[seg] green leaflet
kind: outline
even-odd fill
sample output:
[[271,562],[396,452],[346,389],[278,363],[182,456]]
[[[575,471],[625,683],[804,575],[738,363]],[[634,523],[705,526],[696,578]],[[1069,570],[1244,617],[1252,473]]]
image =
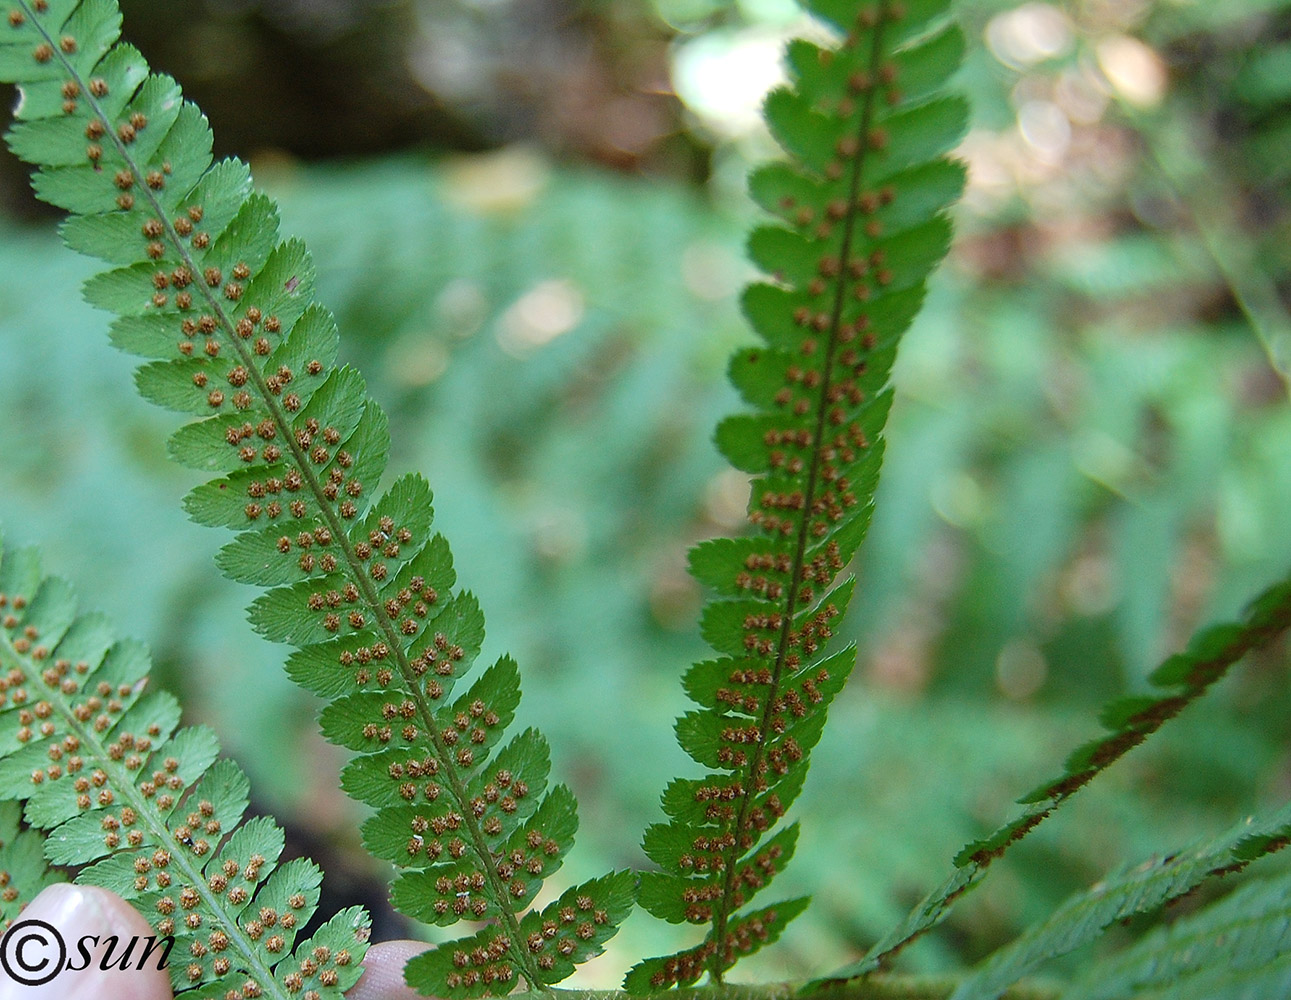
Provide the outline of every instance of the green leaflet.
[[[284,834],[268,817],[242,822],[248,801],[247,778],[232,761],[218,760],[219,742],[207,727],[178,728],[179,706],[168,694],[147,692],[149,659],[139,643],[118,641],[101,615],[78,616],[70,589],[61,579],[43,577],[33,550],[0,552],[0,723],[6,738],[0,753],[0,782],[9,801],[0,806],[0,866],[8,892],[0,895],[0,913],[7,920],[55,877],[45,863],[83,866],[77,880],[111,889],[135,903],[161,936],[175,937],[175,959],[170,966],[174,990],[183,997],[218,996],[251,982],[267,997],[292,997],[287,980],[310,962],[321,935],[296,946],[296,936],[315,909],[322,872],[306,858],[276,868]],[[332,970],[318,995],[336,1000],[356,980],[369,934],[365,915],[353,913],[343,934],[330,934],[337,953],[323,965]],[[19,813],[31,829],[18,831]],[[254,929],[248,912],[261,921]]]
[[892,397],[887,385],[898,342],[922,303],[926,279],[948,249],[951,225],[943,213],[963,189],[964,169],[943,157],[964,132],[967,111],[962,100],[938,93],[963,56],[964,38],[954,25],[938,25],[949,3],[807,4],[811,12],[838,25],[845,40],[829,48],[794,41],[787,52],[792,82],[766,99],[767,124],[793,160],[757,170],[749,182],[754,198],[778,220],[752,232],[749,255],[774,281],[752,285],[743,297],[745,312],[762,343],[734,354],[730,378],[755,412],[729,417],[717,428],[717,445],[734,466],[753,475],[749,538],[705,541],[691,552],[691,573],[725,599],[710,601],[702,616],[703,637],[723,657],[695,665],[686,676],[685,690],[700,707],[677,721],[680,746],[714,774],[670,783],[661,802],[669,822],[648,829],[643,848],[664,872],[644,876],[640,902],[661,919],[710,927],[699,947],[637,965],[625,979],[625,988],[638,993],[691,984],[706,972],[718,983],[736,960],[776,938],[806,900],[743,910],[791,858],[797,826],[776,827],[803,786],[811,750],[823,731],[826,709],[850,673],[856,651],[828,652],[836,623],[848,606],[855,581],[838,582],[868,528],[883,450],[882,434]]
[[1168,928],[1154,932],[1113,958],[1099,961],[1095,975],[1084,975],[1063,994],[1064,1000],[1119,1000],[1123,998],[1199,998],[1222,997],[1240,1000],[1286,995],[1291,983],[1291,878],[1284,876],[1252,882],[1196,914],[1178,920]]
[[[769,874],[783,868],[792,857],[797,843],[798,823],[785,827],[744,861],[736,873],[736,883],[744,902],[751,900],[767,883]],[[681,898],[686,888],[683,879],[665,872],[652,872],[643,876],[638,901],[654,915],[674,923],[688,922],[700,924],[707,923],[711,918],[711,912],[693,913]]]
[[[499,915],[494,893],[488,892],[490,875],[452,846],[464,818],[458,815],[456,823],[450,822],[442,828],[430,822],[422,837],[415,833],[400,862],[406,865],[425,865],[425,857],[460,857],[400,876],[392,887],[391,898],[399,908],[415,918],[429,923],[450,924],[461,919],[494,919]],[[517,900],[531,898],[543,880],[560,868],[566,848],[578,827],[573,794],[564,786],[556,786],[543,800],[530,818],[501,844],[497,854],[503,858],[496,873],[504,881],[507,895]],[[537,794],[527,789],[520,795],[524,782],[517,778],[498,792],[514,799]],[[447,850],[442,852],[433,845],[442,844]]]
[[1258,857],[1285,847],[1291,834],[1291,805],[1267,817],[1246,819],[1215,840],[1162,858],[1155,858],[1104,879],[1088,891],[1071,898],[1044,921],[1028,929],[1017,940],[994,954],[954,992],[952,1000],[995,1000],[1011,984],[1030,974],[1045,960],[1069,952],[1097,937],[1111,924],[1140,913],[1150,912],[1190,891],[1208,877],[1240,870]]
[[[347,769],[346,788],[379,810],[363,827],[373,850],[405,867],[396,895],[417,900],[439,898],[437,866],[468,874],[475,892],[508,941],[489,967],[510,972],[470,984],[474,993],[508,992],[521,978],[534,987],[554,982],[599,949],[628,910],[632,881],[616,874],[585,888],[602,920],[574,947],[542,956],[522,941],[528,904],[569,848],[577,822],[572,796],[560,785],[544,795],[549,765],[545,742],[528,732],[498,751],[519,702],[518,670],[508,657],[478,675],[464,693],[453,690],[471,669],[483,643],[483,617],[473,597],[453,591],[456,579],[447,543],[433,532],[430,489],[417,476],[406,476],[377,498],[389,448],[386,418],[353,368],[336,368],[337,330],[331,314],[313,301],[314,269],[303,243],[281,239],[274,201],[251,190],[248,168],[236,160],[212,163],[210,128],[169,77],[150,75],[138,51],[117,43],[121,19],[115,0],[10,0],[14,13],[0,32],[0,79],[17,83],[22,95],[9,144],[38,169],[33,182],[38,195],[74,214],[62,227],[67,244],[112,266],[86,283],[86,300],[117,315],[110,334],[117,347],[147,359],[135,376],[141,396],[177,412],[203,418],[180,426],[167,445],[174,459],[215,479],[192,490],[184,504],[194,520],[238,532],[217,557],[220,568],[234,579],[271,589],[252,602],[250,620],[261,635],[299,647],[287,666],[295,680],[330,699],[320,722],[327,738],[375,758]],[[112,854],[90,822],[72,815],[49,842],[60,858],[90,860]],[[119,709],[136,729],[155,727],[161,740],[178,724],[174,703],[129,692]],[[194,781],[214,756],[211,746],[184,736]],[[15,727],[0,732],[17,765],[28,766]],[[448,996],[447,971],[436,982],[423,968],[418,983],[426,991]],[[52,821],[68,812],[66,801],[49,801],[38,814]],[[204,956],[192,984],[223,976]],[[123,883],[110,855],[92,869]],[[341,915],[332,932],[344,940],[357,917]],[[282,979],[283,988],[298,994],[309,982]],[[511,856],[537,850],[519,869]],[[265,871],[277,850],[264,841]],[[63,607],[50,590],[49,615]],[[477,917],[474,905],[450,915]]]
[[558,982],[572,972],[575,965],[602,953],[605,943],[614,935],[614,928],[631,912],[636,896],[636,878],[632,872],[620,871],[572,887],[541,911],[528,913],[520,928],[528,946],[537,951],[541,959],[549,955],[553,961],[550,969],[543,964],[547,984]]
[[[26,804],[25,817],[29,823],[47,829],[67,823],[50,837],[46,852],[52,862],[68,864],[85,860],[84,855],[101,847],[102,831],[95,833],[92,823],[85,821],[92,835],[90,844],[74,852],[65,850],[59,840],[75,829],[72,819],[84,813],[71,782],[45,782],[36,789]],[[172,773],[187,788],[197,781],[215,761],[219,753],[219,744],[214,732],[198,725],[181,730],[165,745],[165,753],[176,760],[178,765]],[[138,713],[131,712],[125,715],[121,725],[134,726],[145,720],[138,718]],[[158,808],[162,817],[169,817],[171,810]],[[73,853],[80,855],[75,858],[64,857]],[[230,817],[235,824],[238,817]]]
[[[778,940],[788,923],[806,909],[810,899],[801,897],[742,915],[728,927],[730,951],[737,958],[747,956]],[[699,947],[664,958],[649,959],[635,966],[625,978],[624,989],[633,994],[645,994],[656,988],[656,979],[661,976],[681,986],[693,984],[708,968],[717,946],[711,936]]]
[[[521,927],[528,948],[536,955],[546,983],[558,982],[571,972],[575,964],[600,954],[617,924],[630,912],[633,903],[635,878],[631,872],[618,872],[568,889],[558,900],[541,911],[527,914]],[[469,938],[427,952],[411,960],[407,968],[408,983],[424,991],[433,983],[450,1000],[463,1000],[501,991],[496,984],[512,980],[512,970],[502,959],[509,943],[496,927],[488,927]]]
[[[417,646],[419,658],[436,654],[436,682],[439,686],[441,698],[451,690],[455,674],[475,659],[483,642],[483,616],[473,595],[461,593],[447,602],[433,620],[435,631]],[[288,660],[287,671],[297,682],[324,697],[332,698],[353,692],[354,665],[366,657],[369,670],[381,671],[380,649],[370,649],[359,635],[323,644],[307,647],[293,654]],[[455,659],[454,655],[460,648],[461,656]],[[437,649],[442,642],[444,649]]]
[[43,853],[43,839],[36,830],[22,828],[20,821],[22,809],[19,803],[7,802],[0,806],[0,871],[6,892],[0,893],[0,926],[7,927],[18,914],[21,908],[47,886],[60,880],[56,873],[48,868]]

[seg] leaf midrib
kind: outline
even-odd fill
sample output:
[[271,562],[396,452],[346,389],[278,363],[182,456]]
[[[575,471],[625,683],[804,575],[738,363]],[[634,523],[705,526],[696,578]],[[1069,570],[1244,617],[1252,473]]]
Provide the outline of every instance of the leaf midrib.
[[842,243],[839,254],[839,266],[824,355],[824,370],[815,417],[812,455],[804,495],[803,514],[798,529],[772,678],[759,726],[762,738],[754,745],[734,830],[736,842],[728,848],[722,894],[714,911],[714,953],[711,970],[715,983],[722,986],[724,953],[726,948],[738,863],[745,852],[741,841],[757,791],[758,772],[765,754],[770,726],[787,656],[793,625],[822,461],[822,443],[834,372],[835,354],[848,282],[848,265],[859,214],[858,201],[874,115],[877,69],[881,58],[884,28],[889,18],[889,0],[880,0],[872,35],[869,62],[872,83],[865,93],[858,130],[858,148],[852,160]]
[[[256,947],[245,934],[235,915],[226,908],[222,897],[211,890],[201,869],[192,856],[174,844],[174,835],[158,814],[156,805],[135,784],[137,776],[122,764],[113,760],[93,726],[87,726],[76,717],[67,698],[58,687],[45,685],[36,666],[14,648],[7,634],[0,633],[3,644],[0,649],[15,661],[27,676],[27,683],[43,691],[42,698],[49,701],[81,743],[92,748],[95,767],[108,773],[110,786],[132,808],[152,835],[156,844],[169,852],[171,864],[181,869],[184,877],[200,896],[211,913],[219,915],[230,940],[244,960],[248,974],[262,980],[262,988],[274,991],[273,995],[280,1000],[294,1000],[281,989],[271,967],[265,964]],[[127,847],[111,853],[140,854],[153,845],[145,844],[138,848]],[[200,775],[180,793],[186,796],[200,779]],[[242,824],[240,819],[223,837],[231,836]],[[117,717],[118,724],[129,713],[127,708]],[[177,795],[174,811],[179,812],[182,803]],[[153,757],[167,744],[164,742],[149,755]],[[218,854],[217,847],[211,847],[212,858]],[[84,694],[84,687],[78,687],[77,694]],[[93,676],[92,672],[86,675],[86,682]],[[115,725],[104,732],[115,731]],[[70,774],[60,780],[70,780]]]
[[[524,950],[517,916],[509,905],[509,893],[499,876],[482,830],[469,807],[469,797],[457,764],[442,741],[433,712],[424,697],[401,640],[349,539],[347,526],[330,506],[307,455],[295,437],[293,427],[275,396],[271,393],[254,357],[241,341],[222,302],[204,282],[195,282],[242,364],[297,465],[349,567],[355,583],[386,638],[423,725],[442,764],[450,790],[463,817],[473,849],[490,884],[510,940],[509,952],[529,986],[549,992],[529,954]],[[62,64],[69,77],[80,84],[82,95],[100,119],[110,125],[108,116],[81,76],[25,0],[18,1]],[[201,274],[199,267],[183,243],[153,190],[144,184],[139,188],[164,228],[164,232],[173,249],[193,274]],[[114,129],[108,127],[104,132],[128,167],[142,177],[138,164]]]

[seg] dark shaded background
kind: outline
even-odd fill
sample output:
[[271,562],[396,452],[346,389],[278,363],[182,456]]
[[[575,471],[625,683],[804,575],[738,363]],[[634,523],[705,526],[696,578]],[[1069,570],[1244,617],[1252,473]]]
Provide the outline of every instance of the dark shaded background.
[[[269,151],[311,161],[404,151],[480,151],[519,141],[534,143],[562,160],[605,165],[614,169],[703,180],[709,150],[681,128],[681,106],[671,93],[667,44],[674,33],[648,6],[632,2],[580,3],[575,0],[488,0],[484,3],[399,0],[125,0],[121,4],[130,39],[155,68],[176,77],[213,123],[216,155],[252,155]],[[26,195],[25,172],[5,151],[2,175],[7,209],[22,214],[40,211]]]

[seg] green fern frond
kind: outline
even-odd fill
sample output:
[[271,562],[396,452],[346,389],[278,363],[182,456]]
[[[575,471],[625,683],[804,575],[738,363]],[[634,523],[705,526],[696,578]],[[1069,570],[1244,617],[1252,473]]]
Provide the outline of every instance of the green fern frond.
[[841,43],[827,49],[799,40],[787,49],[793,86],[773,91],[766,103],[767,122],[794,161],[762,168],[750,180],[753,197],[780,222],[757,229],[749,240],[752,257],[775,282],[752,285],[744,297],[745,312],[765,344],[735,354],[730,378],[757,412],[730,418],[718,427],[717,443],[731,463],[754,476],[749,516],[754,536],[705,542],[691,552],[691,574],[727,599],[710,603],[702,616],[703,635],[723,658],[696,664],[686,677],[686,692],[702,707],[677,721],[678,741],[698,763],[720,772],[698,780],[676,780],[662,796],[669,822],[648,829],[643,849],[664,871],[643,876],[641,904],[658,918],[710,927],[700,946],[635,966],[624,983],[633,992],[691,984],[707,971],[718,984],[736,960],[775,940],[807,901],[798,900],[745,910],[790,859],[796,840],[796,825],[770,835],[800,791],[827,709],[854,665],[854,647],[825,655],[836,621],[847,608],[854,582],[837,582],[868,528],[891,394],[886,387],[898,340],[920,308],[927,276],[947,251],[951,227],[943,212],[963,188],[963,167],[944,158],[966,127],[965,103],[938,93],[961,59],[964,39],[956,26],[942,24],[948,0],[852,5],[819,0],[807,7],[839,32]]
[[1254,881],[1199,912],[1153,932],[1115,957],[1099,961],[1094,973],[1081,976],[1063,995],[1063,1000],[1202,1000],[1219,997],[1229,1000],[1250,1000],[1287,995],[1291,988],[1291,875]]
[[567,975],[573,961],[594,955],[624,916],[634,877],[624,872],[582,885],[576,895],[590,899],[594,934],[581,934],[582,919],[529,942],[525,912],[542,882],[560,867],[577,825],[573,795],[561,785],[548,789],[548,750],[541,736],[527,731],[495,754],[520,698],[516,666],[505,657],[453,698],[481,648],[484,620],[472,595],[452,592],[456,580],[447,543],[431,531],[431,492],[420,476],[405,476],[374,501],[388,453],[387,421],[355,370],[336,366],[337,331],[331,315],[313,301],[313,266],[302,243],[280,240],[275,203],[251,190],[249,169],[235,159],[212,165],[210,129],[171,79],[151,73],[137,51],[117,42],[121,18],[115,0],[11,0],[6,26],[0,28],[0,76],[23,91],[9,143],[19,155],[40,167],[33,180],[38,196],[74,214],[62,229],[68,245],[117,266],[86,283],[86,299],[117,314],[111,337],[118,347],[151,360],[136,373],[139,393],[162,406],[204,418],[180,427],[168,444],[175,460],[217,478],[191,492],[185,506],[194,520],[240,532],[219,554],[220,569],[234,579],[271,589],[252,604],[250,619],[261,635],[301,647],[288,668],[300,684],[332,700],[321,718],[326,738],[364,754],[346,770],[345,787],[378,812],[363,828],[367,846],[403,868],[394,895],[425,920],[491,920],[485,935],[443,947],[450,964],[420,963],[408,968],[412,986],[445,998],[509,992],[519,979],[541,988]]
[[[250,785],[236,763],[218,759],[219,743],[206,727],[178,728],[179,706],[169,694],[148,692],[149,656],[139,643],[117,640],[102,615],[78,615],[70,587],[61,579],[44,577],[34,550],[0,552],[0,798],[7,800],[0,808],[0,912],[7,923],[45,886],[58,878],[45,864],[84,866],[78,880],[114,890],[138,906],[161,935],[175,937],[169,968],[174,987],[180,995],[292,997],[311,989],[315,996],[336,998],[357,981],[368,940],[368,916],[359,908],[342,911],[308,940],[297,944],[296,937],[316,909],[322,873],[309,859],[279,863],[284,832],[266,817],[244,821]],[[33,829],[19,830],[19,812]]]
[[7,928],[26,905],[44,888],[61,880],[59,874],[48,865],[44,856],[43,837],[35,830],[30,829],[21,824],[22,802],[6,801],[0,804],[0,928]]
[[[1139,914],[1149,913],[1191,891],[1208,878],[1227,875],[1243,869],[1254,860],[1285,848],[1291,841],[1291,804],[1266,817],[1246,819],[1212,841],[1118,872],[1065,902],[1046,920],[1029,928],[1016,941],[995,953],[955,991],[950,1000],[997,1000],[1009,986],[1034,972],[1044,961],[1070,952],[1100,936],[1111,924]],[[1211,944],[1214,951],[1222,951],[1223,942]],[[1173,978],[1158,968],[1164,982]],[[1209,995],[1229,997],[1223,990]]]
[[1121,697],[1104,707],[1098,718],[1108,732],[1073,751],[1066,760],[1063,776],[1045,783],[1017,800],[1027,807],[1021,815],[987,837],[965,847],[955,859],[957,864],[987,863],[1027,833],[1059,805],[1205,693],[1251,650],[1263,645],[1291,626],[1291,581],[1284,581],[1265,591],[1249,606],[1242,622],[1210,626],[1193,636],[1186,650],[1166,660],[1149,677],[1149,683],[1162,693]]
[[874,946],[861,960],[814,984],[850,979],[869,974],[888,962],[901,950],[941,922],[958,899],[981,882],[991,864],[1041,824],[1058,807],[1097,776],[1201,697],[1248,653],[1269,643],[1291,627],[1291,580],[1284,580],[1264,591],[1248,607],[1241,622],[1212,625],[1193,636],[1186,650],[1165,660],[1149,677],[1150,683],[1162,693],[1121,697],[1103,708],[1100,718],[1108,733],[1079,747],[1067,758],[1064,773],[1018,799],[1023,812],[986,837],[967,845],[955,858],[956,869],[946,882],[927,896],[896,929]]

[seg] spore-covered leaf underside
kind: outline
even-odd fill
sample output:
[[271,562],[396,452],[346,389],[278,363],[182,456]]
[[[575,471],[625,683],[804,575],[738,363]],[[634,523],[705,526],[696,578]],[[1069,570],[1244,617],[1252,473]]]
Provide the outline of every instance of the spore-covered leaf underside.
[[[336,364],[338,334],[331,314],[314,301],[314,270],[303,243],[281,239],[275,203],[252,190],[249,169],[239,160],[212,162],[209,124],[169,77],[151,73],[137,50],[118,41],[121,19],[115,0],[1,0],[0,79],[17,83],[22,94],[8,142],[17,155],[38,166],[33,182],[39,197],[71,213],[62,230],[68,245],[111,265],[85,285],[88,301],[115,314],[110,334],[117,347],[146,359],[135,379],[144,398],[196,419],[177,430],[168,446],[174,459],[213,478],[191,491],[184,504],[195,521],[236,531],[217,561],[229,577],[269,589],[251,605],[251,624],[266,637],[299,647],[287,666],[295,680],[329,700],[321,721],[326,738],[361,753],[345,770],[344,788],[376,811],[362,829],[367,847],[400,868],[392,897],[410,915],[429,922],[484,921],[487,928],[408,965],[410,984],[443,998],[466,998],[555,983],[601,949],[632,905],[636,879],[622,871],[571,889],[570,900],[538,913],[528,911],[539,886],[562,865],[577,826],[574,798],[564,786],[550,785],[547,743],[533,730],[506,739],[519,699],[518,668],[506,657],[469,679],[483,640],[483,615],[471,594],[457,592],[449,546],[432,528],[431,490],[419,476],[404,476],[377,497],[389,450],[387,420],[356,371]],[[205,971],[188,983],[206,988]]]
[[639,902],[657,918],[707,928],[702,943],[678,954],[644,961],[628,973],[625,988],[638,993],[694,983],[706,971],[717,983],[736,961],[775,940],[807,901],[763,902],[762,892],[793,855],[798,827],[780,822],[803,786],[810,752],[822,733],[827,707],[843,685],[854,663],[855,649],[830,650],[830,639],[853,591],[852,580],[839,580],[868,528],[882,454],[882,435],[892,395],[887,383],[899,340],[921,307],[927,277],[949,248],[950,224],[944,213],[963,190],[964,168],[946,157],[967,126],[965,102],[941,92],[962,58],[963,36],[945,20],[948,0],[855,4],[815,0],[807,8],[836,31],[836,43],[791,42],[786,56],[792,82],[766,99],[767,123],[791,159],[756,170],[750,182],[754,199],[776,219],[753,232],[749,252],[770,279],[747,288],[743,307],[761,342],[733,356],[730,377],[752,410],[721,423],[716,441],[730,462],[753,477],[747,537],[702,542],[691,554],[691,573],[718,595],[703,612],[703,635],[719,655],[690,669],[685,690],[700,707],[677,721],[680,745],[712,774],[671,783],[662,799],[667,820],[648,829],[643,848],[662,871],[644,875]]

